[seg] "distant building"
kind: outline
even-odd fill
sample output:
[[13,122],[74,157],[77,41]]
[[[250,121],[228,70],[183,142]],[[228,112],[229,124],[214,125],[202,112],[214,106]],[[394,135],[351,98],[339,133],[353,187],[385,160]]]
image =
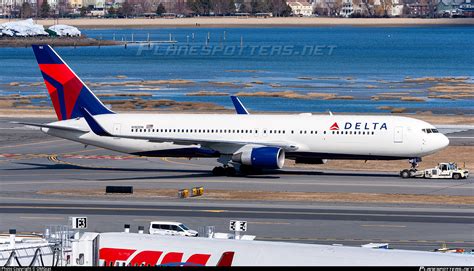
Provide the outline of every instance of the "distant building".
[[69,6],[73,9],[78,9],[82,8],[83,4],[83,0],[68,0],[68,2]]
[[353,5],[352,0],[345,0],[342,2],[342,6],[340,14],[343,17],[349,17],[354,13],[354,9]]
[[313,8],[311,4],[306,1],[302,1],[290,1],[286,3],[290,6],[290,7],[292,11],[293,15],[302,16],[311,16],[313,13]]
[[407,14],[408,15],[414,17],[424,17],[428,15],[430,11],[430,9],[429,5],[416,2],[409,4],[406,6],[408,11]]
[[437,8],[437,14],[441,16],[448,16],[459,15],[461,14],[460,5],[466,2],[464,1],[466,0],[439,0],[439,1],[436,8]]
[[36,13],[37,5],[37,0],[0,0],[0,18],[5,17],[18,17],[20,14],[20,10],[23,3],[29,3],[32,9],[34,14]]
[[393,17],[399,17],[403,15],[403,12],[404,6],[402,2],[402,0],[392,0],[392,6],[390,12],[390,16]]
[[470,17],[474,17],[474,3],[470,0],[466,0],[465,2],[459,5],[459,8],[462,13],[463,16]]

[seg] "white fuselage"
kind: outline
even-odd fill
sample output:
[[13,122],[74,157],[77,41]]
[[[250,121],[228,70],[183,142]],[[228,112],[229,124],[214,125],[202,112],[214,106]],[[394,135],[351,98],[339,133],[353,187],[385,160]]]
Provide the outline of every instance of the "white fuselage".
[[[342,159],[399,159],[421,157],[431,154],[447,146],[450,142],[442,133],[423,133],[422,129],[435,127],[423,121],[406,117],[359,115],[342,115],[338,116],[302,114],[298,115],[259,114],[249,115],[217,114],[103,114],[94,117],[107,131],[111,131],[114,135],[186,138],[192,138],[210,140],[235,140],[251,142],[258,146],[267,142],[285,142],[298,147],[293,151],[287,152],[287,158],[301,156]],[[238,150],[234,145],[217,143],[202,149],[200,145],[177,145],[170,142],[99,136],[92,132],[78,133],[54,129],[42,128],[43,131],[51,135],[120,152],[148,156],[184,156],[188,157],[229,155]],[[88,125],[83,118],[54,122],[53,124],[89,129]]]

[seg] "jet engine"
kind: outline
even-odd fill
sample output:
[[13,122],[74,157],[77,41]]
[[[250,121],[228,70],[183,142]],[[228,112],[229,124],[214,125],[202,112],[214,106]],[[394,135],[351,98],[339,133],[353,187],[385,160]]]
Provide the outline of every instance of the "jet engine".
[[285,153],[283,149],[275,147],[257,147],[247,149],[234,153],[232,157],[232,161],[238,163],[245,165],[251,166],[256,168],[269,169],[279,169],[283,167],[285,159]]

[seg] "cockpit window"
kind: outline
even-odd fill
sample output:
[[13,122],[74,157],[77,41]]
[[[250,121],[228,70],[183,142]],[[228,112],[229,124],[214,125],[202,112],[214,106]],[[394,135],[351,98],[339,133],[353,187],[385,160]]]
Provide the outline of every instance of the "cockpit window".
[[423,132],[428,133],[438,133],[440,132],[436,129],[426,128],[427,129],[422,129]]

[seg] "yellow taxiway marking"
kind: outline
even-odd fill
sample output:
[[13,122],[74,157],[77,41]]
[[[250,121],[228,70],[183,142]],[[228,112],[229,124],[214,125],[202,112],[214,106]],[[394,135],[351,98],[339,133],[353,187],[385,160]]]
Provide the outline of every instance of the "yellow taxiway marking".
[[176,161],[172,160],[168,160],[170,159],[166,157],[162,157],[164,158],[161,158],[161,160],[169,163],[181,165],[192,166],[200,167],[204,166],[202,165],[191,163],[186,162],[186,163]]
[[71,154],[71,155],[88,152],[100,150],[96,148],[94,149],[90,149],[72,152],[67,152],[56,154],[17,154],[20,156],[10,158],[0,161],[0,163],[13,162],[11,161],[25,160],[29,159],[49,157],[55,155],[57,156],[67,154]]
[[362,227],[384,227],[391,228],[389,227],[398,228],[405,228],[408,226],[402,225],[384,225],[382,224],[378,225],[374,224],[370,225],[366,224],[368,225],[359,225]]

